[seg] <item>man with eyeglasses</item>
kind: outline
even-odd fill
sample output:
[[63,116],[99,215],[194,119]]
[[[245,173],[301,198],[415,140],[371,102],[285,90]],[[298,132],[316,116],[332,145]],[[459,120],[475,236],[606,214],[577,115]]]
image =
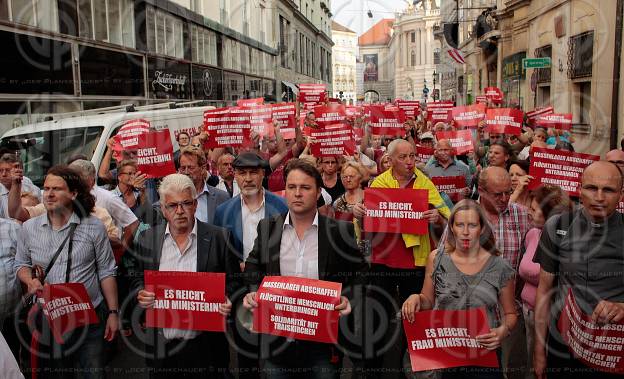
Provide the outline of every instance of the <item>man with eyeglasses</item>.
[[[254,242],[257,236],[257,226],[262,219],[287,212],[288,208],[284,200],[263,188],[262,184],[268,163],[253,151],[240,154],[233,162],[234,170],[234,177],[240,189],[240,194],[217,207],[214,222],[216,226],[224,227],[232,232],[234,246],[240,266],[240,272],[244,271],[245,261],[253,248]],[[258,350],[258,335],[248,331],[237,318],[233,324],[234,343],[238,358],[239,379],[259,377]],[[241,307],[244,293],[240,293],[240,297],[235,295],[232,299],[235,311]]]
[[[196,193],[196,186],[188,176],[179,174],[171,174],[163,179],[159,188],[162,212],[166,222],[142,233],[137,242],[137,269],[133,287],[138,290],[137,299],[140,306],[145,309],[154,307],[155,294],[144,289],[143,272],[147,270],[191,272],[213,272],[226,274],[226,303],[219,305],[219,312],[224,315],[229,315],[232,305],[229,300],[234,288],[232,274],[239,271],[235,255],[232,251],[231,235],[228,230],[199,221],[195,216],[198,205]],[[228,378],[229,350],[225,334],[217,332],[204,332],[171,328],[160,329],[150,328],[145,331],[147,365],[150,369],[150,378]]]
[[197,204],[195,216],[199,220],[213,225],[216,207],[225,202],[230,198],[227,192],[223,191],[211,186],[206,183],[207,174],[206,163],[206,158],[202,150],[195,148],[187,148],[182,150],[180,157],[180,165],[177,173],[186,175],[191,179],[195,187]]
[[[509,201],[510,197],[513,192],[509,174],[505,168],[490,166],[482,171],[478,179],[478,187],[479,201],[492,228],[498,249],[502,252],[502,256],[508,261],[517,273],[523,249],[522,244],[530,225],[528,210],[524,207],[514,202]],[[502,366],[507,378],[524,378],[529,369],[526,365],[526,336],[524,328],[524,321],[521,311],[517,311],[518,321],[510,336],[503,341],[502,348]],[[521,304],[518,300],[516,309],[520,309]]]

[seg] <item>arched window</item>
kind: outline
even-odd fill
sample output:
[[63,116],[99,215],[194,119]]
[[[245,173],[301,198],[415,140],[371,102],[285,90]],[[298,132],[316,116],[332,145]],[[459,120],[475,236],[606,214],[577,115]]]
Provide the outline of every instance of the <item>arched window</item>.
[[414,51],[412,51],[410,55],[410,62],[411,66],[416,66],[416,55]]

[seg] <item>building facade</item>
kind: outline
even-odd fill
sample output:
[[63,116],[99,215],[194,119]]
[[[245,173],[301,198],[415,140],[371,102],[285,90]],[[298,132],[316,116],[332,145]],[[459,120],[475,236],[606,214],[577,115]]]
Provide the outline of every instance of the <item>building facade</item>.
[[[623,101],[624,87],[621,82],[614,92],[614,57],[623,51],[616,52],[616,41],[617,1],[580,0],[460,0],[458,4],[460,48],[466,57],[466,64],[457,71],[457,99],[459,104],[469,104],[488,86],[498,86],[505,94],[505,106],[517,106],[528,112],[536,107],[552,105],[557,113],[571,113],[573,117],[572,131],[576,140],[575,146],[580,151],[602,154],[620,141],[624,132]],[[523,69],[522,59],[545,57],[551,58],[552,65],[548,68]],[[619,89],[619,102],[613,106],[612,101]],[[612,138],[613,123],[617,127],[616,138]],[[475,23],[461,21],[477,19]]]
[[392,100],[394,95],[395,58],[396,52],[391,49],[390,42],[392,38],[394,19],[382,19],[358,38],[359,62],[362,73],[362,86],[358,88],[358,99],[368,102],[380,102]]
[[163,102],[205,101],[213,105],[230,104],[241,98],[264,97],[269,100],[279,100],[284,92],[283,81],[298,82],[331,82],[331,40],[330,9],[328,1],[256,0],[222,0],[216,1],[188,0],[0,0],[0,39],[6,51],[0,58],[0,133],[9,128],[36,121],[49,114],[128,104],[142,105]]
[[332,52],[333,91],[333,97],[344,100],[349,104],[355,104],[356,100],[357,44],[358,38],[355,32],[332,20],[332,37],[334,44]]
[[392,38],[390,42],[390,50],[396,54],[395,59],[394,98],[408,99],[426,101],[435,97],[439,100],[439,78],[435,66],[440,64],[441,48],[440,40],[434,39],[434,29],[440,25],[440,10],[436,1],[426,1],[417,6],[410,5],[406,10],[397,15],[393,28]]

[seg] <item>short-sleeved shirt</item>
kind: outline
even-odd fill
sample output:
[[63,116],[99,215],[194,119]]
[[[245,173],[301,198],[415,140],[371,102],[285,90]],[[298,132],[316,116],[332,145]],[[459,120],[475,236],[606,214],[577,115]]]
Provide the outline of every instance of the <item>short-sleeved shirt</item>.
[[[46,213],[42,215],[24,222],[18,238],[17,253],[15,259],[15,272],[23,267],[41,266],[45,270],[58,248],[69,233],[71,224],[77,224],[72,240],[72,260],[71,264],[69,282],[80,283],[84,284],[94,307],[98,306],[104,300],[100,288],[100,281],[115,274],[116,270],[115,262],[110,244],[103,224],[94,215],[80,219],[74,212],[67,223],[58,230],[53,229]],[[46,278],[46,282],[52,284],[65,283],[65,277],[68,258],[68,251],[69,243],[66,244]]]
[[[555,299],[551,311],[551,334],[557,335],[556,324],[568,291],[571,288],[579,306],[585,313],[591,314],[598,303],[602,300],[617,302],[624,302],[624,215],[616,212],[603,223],[594,223],[582,208],[571,213],[566,213],[550,218],[544,226],[534,259],[544,271],[557,275]],[[567,220],[561,219],[567,216]]]
[[96,202],[96,206],[106,209],[114,221],[117,227],[124,228],[138,220],[137,218],[127,205],[119,198],[110,191],[104,189],[97,186],[94,186],[90,193],[95,197]]
[[430,178],[437,177],[453,177],[460,176],[465,177],[466,183],[466,187],[470,185],[471,178],[469,166],[462,162],[457,160],[453,160],[447,168],[444,168],[438,161],[434,159],[425,166],[425,172]]
[[432,279],[434,283],[435,301],[432,309],[459,310],[485,306],[490,327],[496,327],[500,324],[498,308],[500,293],[502,289],[514,276],[515,272],[508,262],[500,256],[492,255],[478,273],[471,275],[466,274],[460,271],[452,260],[450,255],[439,249],[434,261],[434,269],[432,275]]
[[15,306],[19,298],[19,287],[14,268],[14,263],[17,246],[17,241],[20,228],[19,224],[13,220],[0,218],[0,322],[8,315],[15,310]]

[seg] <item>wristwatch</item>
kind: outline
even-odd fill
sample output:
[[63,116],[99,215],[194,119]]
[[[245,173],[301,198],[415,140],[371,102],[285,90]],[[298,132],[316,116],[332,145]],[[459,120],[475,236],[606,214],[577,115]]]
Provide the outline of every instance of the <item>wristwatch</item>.
[[108,311],[109,316],[110,314],[114,314],[118,315],[119,313],[120,312],[116,309],[113,309],[111,310]]

